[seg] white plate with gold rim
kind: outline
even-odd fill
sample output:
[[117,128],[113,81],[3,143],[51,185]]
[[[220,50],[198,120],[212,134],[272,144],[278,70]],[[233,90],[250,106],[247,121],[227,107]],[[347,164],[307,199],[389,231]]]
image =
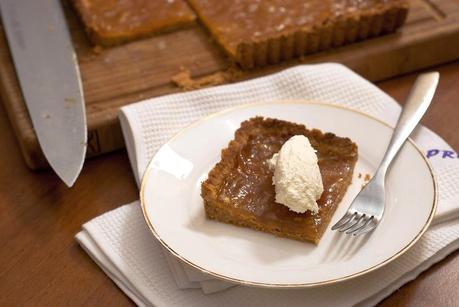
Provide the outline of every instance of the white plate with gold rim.
[[[342,216],[364,182],[363,174],[373,174],[382,158],[393,130],[385,124],[365,114],[329,104],[301,101],[285,101],[241,106],[214,115],[197,122],[184,130],[162,146],[150,163],[143,178],[141,193],[142,208],[146,222],[153,234],[170,253],[199,270],[226,281],[256,286],[287,288],[304,287],[328,284],[356,277],[381,267],[403,254],[420,238],[432,220],[436,206],[436,184],[431,168],[422,153],[411,140],[406,142],[388,173],[386,184],[387,205],[385,215],[381,223],[371,235],[357,237],[345,236],[329,229]],[[281,238],[253,230],[206,219],[199,187],[210,170],[220,159],[220,151],[227,146],[241,122],[255,116],[262,116],[276,118],[304,124],[309,128],[315,128],[352,139],[359,146],[359,156],[354,173],[353,182],[339,205],[327,230],[318,245]]]

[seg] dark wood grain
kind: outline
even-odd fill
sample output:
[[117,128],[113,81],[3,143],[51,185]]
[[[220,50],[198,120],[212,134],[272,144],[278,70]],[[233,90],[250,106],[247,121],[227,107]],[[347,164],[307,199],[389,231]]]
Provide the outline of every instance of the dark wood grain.
[[[74,306],[128,306],[133,304],[98,267],[75,242],[74,237],[83,223],[107,211],[137,199],[137,190],[126,153],[120,151],[87,161],[81,175],[73,188],[67,189],[52,172],[46,171],[35,173],[28,170],[22,159],[19,147],[4,111],[0,107],[0,294],[0,306],[61,306],[65,305]],[[396,292],[380,305],[385,306],[454,306],[459,300],[457,288],[459,281],[459,252],[456,252]],[[459,62],[437,67],[441,74],[441,82],[433,104],[423,123],[443,136],[455,149],[459,150]],[[416,76],[412,74],[381,83],[380,87],[399,101],[403,101]]]
[[[92,156],[124,147],[121,131],[116,117],[119,107],[144,99],[172,93],[181,90],[170,80],[183,67],[189,70],[193,78],[208,77],[215,73],[227,69],[230,64],[225,55],[216,44],[212,42],[206,30],[198,24],[193,27],[155,36],[127,44],[101,50],[95,52],[88,41],[81,25],[72,10],[65,9],[80,68],[86,105],[87,124],[90,134],[97,136],[89,141],[88,155]],[[454,60],[459,58],[459,2],[448,0],[410,0],[411,8],[405,25],[395,33],[330,50],[309,55],[303,58],[241,74],[241,78],[247,79],[284,69],[299,63],[340,62],[372,81],[385,79],[426,67]],[[33,169],[46,167],[47,163],[41,151],[23,100],[2,27],[0,25],[0,93],[20,145],[27,164]],[[99,140],[94,144],[91,140]]]

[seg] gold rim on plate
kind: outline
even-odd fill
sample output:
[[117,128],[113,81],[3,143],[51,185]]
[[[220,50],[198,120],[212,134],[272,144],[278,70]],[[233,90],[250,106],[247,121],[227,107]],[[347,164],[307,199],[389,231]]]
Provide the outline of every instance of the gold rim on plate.
[[[165,242],[162,239],[156,231],[145,209],[145,199],[144,195],[146,182],[148,181],[152,168],[152,162],[154,157],[150,160],[141,182],[140,199],[143,216],[150,230],[158,241],[173,255],[180,260],[203,273],[207,274],[219,279],[229,282],[249,286],[268,288],[280,288],[287,289],[312,287],[331,284],[351,279],[371,272],[381,267],[398,258],[418,241],[427,229],[433,218],[436,210],[438,195],[437,182],[431,166],[429,162],[420,149],[410,137],[408,140],[422,157],[428,168],[433,183],[434,193],[432,208],[429,217],[420,232],[404,247],[392,256],[381,262],[360,272],[329,280],[319,282],[287,284],[283,283],[279,284],[273,283],[254,282],[225,276],[208,270],[186,259],[173,249]],[[207,116],[190,124],[172,137],[164,144],[161,147],[169,143],[181,135],[181,134],[197,125],[224,114],[229,113],[235,110],[248,108],[258,106],[265,106],[280,104],[301,104],[299,105],[310,104],[321,105],[341,109],[362,115],[382,124],[388,128],[393,129],[390,125],[374,117],[363,112],[339,105],[331,103],[306,100],[279,100],[266,103],[258,103],[244,104],[226,109]]]

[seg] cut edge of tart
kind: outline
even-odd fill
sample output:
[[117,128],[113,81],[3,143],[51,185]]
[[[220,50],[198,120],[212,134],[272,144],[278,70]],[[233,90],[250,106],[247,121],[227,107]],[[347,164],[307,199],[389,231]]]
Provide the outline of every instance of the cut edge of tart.
[[[256,117],[243,122],[240,128],[236,130],[234,138],[221,153],[221,159],[209,173],[208,178],[201,184],[201,194],[204,201],[204,207],[207,218],[234,225],[241,226],[273,234],[277,236],[318,244],[340,202],[352,180],[354,166],[357,160],[357,146],[348,138],[339,137],[331,133],[324,133],[316,129],[309,130],[303,125],[276,119]],[[318,151],[319,165],[322,175],[324,186],[324,192],[318,201],[319,212],[315,215],[310,212],[298,213],[289,210],[286,206],[274,202],[275,194],[271,179],[272,174],[265,162],[265,157],[259,160],[253,159],[248,162],[243,155],[259,146],[269,151],[260,154],[269,156],[278,151],[284,142],[290,137],[299,133],[308,137],[313,147]],[[250,156],[258,155],[255,151]],[[240,192],[236,191],[239,184]],[[267,143],[263,144],[265,138]]]

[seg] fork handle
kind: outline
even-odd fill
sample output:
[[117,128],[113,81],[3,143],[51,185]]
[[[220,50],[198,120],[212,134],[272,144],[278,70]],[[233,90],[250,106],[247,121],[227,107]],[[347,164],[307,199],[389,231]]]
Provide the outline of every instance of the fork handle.
[[420,121],[430,104],[434,95],[439,79],[439,72],[431,72],[420,75],[417,79],[409,94],[408,98],[403,108],[397,124],[384,157],[378,170],[379,173],[384,176],[393,159],[399,151],[401,147]]

